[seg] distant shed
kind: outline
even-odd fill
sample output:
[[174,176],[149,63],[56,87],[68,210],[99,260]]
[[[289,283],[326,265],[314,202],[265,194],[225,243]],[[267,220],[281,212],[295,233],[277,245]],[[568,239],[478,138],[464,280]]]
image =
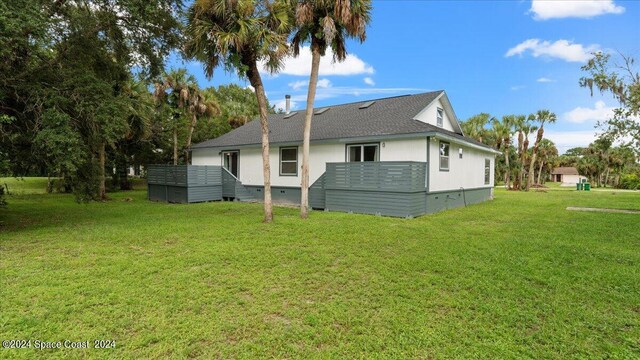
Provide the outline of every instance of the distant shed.
[[551,180],[556,182],[560,182],[562,186],[568,186],[570,187],[575,186],[576,183],[580,182],[584,179],[586,179],[586,177],[579,174],[579,171],[574,167],[556,167],[551,173]]
[[200,165],[150,165],[147,169],[148,193],[149,200],[158,201],[163,201],[175,203],[190,203],[222,200],[222,170],[220,166]]

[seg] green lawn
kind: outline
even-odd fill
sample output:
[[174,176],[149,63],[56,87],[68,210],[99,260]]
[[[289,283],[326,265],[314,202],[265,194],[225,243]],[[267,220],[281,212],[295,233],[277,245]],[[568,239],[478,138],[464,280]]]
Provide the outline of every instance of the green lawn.
[[18,195],[31,194],[45,194],[47,186],[48,179],[45,177],[21,177],[17,178],[9,177],[0,177],[0,186],[4,186],[8,190],[10,194]]
[[261,205],[225,202],[179,205],[147,202],[144,191],[114,193],[108,203],[76,204],[68,194],[9,196],[9,208],[0,211],[0,339],[71,340],[115,339],[117,346],[111,350],[0,350],[0,357],[36,358],[67,357],[154,358],[245,358],[266,357],[289,358],[640,358],[640,215],[570,212],[565,207],[578,206],[640,209],[640,193],[555,191],[522,193],[497,190],[494,201],[410,220],[338,213],[313,212],[308,222],[297,219],[297,209],[276,208],[276,224],[261,224]]
[[[45,177],[20,177],[16,178],[12,177],[0,177],[0,186],[2,186],[9,189],[9,193],[15,195],[40,194],[45,194],[46,192],[48,179]],[[146,180],[138,178],[130,178],[134,189],[143,190],[141,189],[146,189]]]

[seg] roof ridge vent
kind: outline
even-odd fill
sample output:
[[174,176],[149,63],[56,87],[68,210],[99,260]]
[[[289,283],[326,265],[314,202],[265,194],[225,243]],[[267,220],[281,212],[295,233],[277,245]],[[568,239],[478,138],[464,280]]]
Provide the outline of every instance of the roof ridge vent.
[[377,101],[370,101],[366,102],[359,106],[359,109],[364,109],[368,108],[376,102]]
[[326,108],[321,108],[316,110],[314,114],[315,115],[320,115],[324,113],[330,109],[332,108],[330,107],[324,107]]
[[298,113],[296,112],[291,112],[287,114],[283,117],[283,119],[287,119],[292,117]]

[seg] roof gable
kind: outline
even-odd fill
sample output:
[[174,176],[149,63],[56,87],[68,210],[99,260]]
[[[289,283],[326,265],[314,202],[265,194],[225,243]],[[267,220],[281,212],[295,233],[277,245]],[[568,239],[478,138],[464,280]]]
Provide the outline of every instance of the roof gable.
[[[426,105],[420,112],[413,117],[413,119],[429,123],[436,126],[435,110],[436,104],[444,110],[446,121],[448,121],[451,127],[450,131],[460,134],[463,134],[462,128],[445,91],[442,91],[431,103]],[[444,128],[447,128],[446,123]]]

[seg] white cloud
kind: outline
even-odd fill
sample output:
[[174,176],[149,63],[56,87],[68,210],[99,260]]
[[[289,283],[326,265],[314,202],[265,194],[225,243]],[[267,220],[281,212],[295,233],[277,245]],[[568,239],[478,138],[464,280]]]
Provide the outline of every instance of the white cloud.
[[[288,86],[292,88],[295,92],[295,90],[306,89],[308,86],[308,81],[304,80],[299,80],[301,81],[297,81],[289,83]],[[319,79],[317,83],[317,88],[326,88],[331,87],[331,83],[329,79]]]
[[569,17],[584,18],[589,18],[605,14],[620,14],[626,11],[624,7],[616,5],[613,0],[601,0],[597,1],[591,0],[557,0],[553,1],[547,0],[533,0],[530,11],[533,15],[534,19],[539,20],[546,20],[556,18],[565,18]]
[[372,86],[375,86],[375,84],[374,80],[370,77],[365,77],[363,80],[365,84]]
[[603,101],[599,101],[595,103],[594,108],[589,108],[577,107],[570,111],[563,114],[563,119],[569,122],[581,124],[587,122],[606,121],[613,117],[613,113],[614,107],[607,107]]
[[558,40],[552,43],[549,41],[543,41],[539,39],[528,39],[508,50],[505,56],[510,57],[516,55],[522,55],[530,50],[532,57],[541,57],[556,58],[571,62],[585,62],[592,57],[591,53],[599,51],[599,46],[594,44],[593,45],[585,46],[566,40]]
[[518,91],[525,88],[525,86],[523,85],[514,85],[516,86],[511,86],[510,90],[511,89],[513,91]]
[[298,90],[303,87],[306,86],[307,86],[308,82],[307,81],[299,80],[301,81],[297,81],[289,83],[288,86],[289,86],[294,90]]
[[319,79],[317,83],[317,88],[328,88],[332,85],[329,79]]
[[[343,76],[363,74],[373,74],[375,71],[373,67],[365,62],[354,54],[348,54],[345,60],[341,62],[333,62],[333,53],[331,49],[327,49],[326,55],[321,58],[319,72],[319,76],[329,76],[334,75]],[[309,47],[301,47],[299,57],[289,57],[285,59],[283,67],[278,74],[301,76],[309,76],[311,64],[311,52]],[[261,72],[268,73],[268,70],[261,63]]]
[[555,82],[555,80],[549,78],[543,77],[539,78],[536,81],[540,83],[544,83]]
[[[550,139],[556,146],[560,153],[564,153],[568,149],[576,147],[586,147],[598,137],[595,129],[587,130],[565,131],[559,131],[547,130],[545,129],[544,137]],[[529,141],[535,141],[534,139]]]
[[253,86],[249,85],[248,85],[244,88],[247,89],[248,89],[252,91],[253,92],[255,92],[255,88]]

